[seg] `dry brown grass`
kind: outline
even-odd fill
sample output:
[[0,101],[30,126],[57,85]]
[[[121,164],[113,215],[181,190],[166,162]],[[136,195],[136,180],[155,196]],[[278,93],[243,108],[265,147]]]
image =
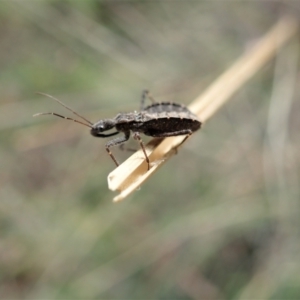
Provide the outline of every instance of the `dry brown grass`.
[[[281,18],[260,41],[242,56],[226,71],[189,105],[190,110],[196,114],[203,123],[213,116],[221,106],[225,104],[236,91],[240,88],[271,59],[275,56],[281,47],[297,32],[298,24],[296,20],[290,16],[286,16]],[[151,170],[147,171],[147,168],[142,150],[139,150],[108,175],[108,185],[111,190],[121,192],[114,198],[114,202],[121,201],[137,189],[151,176],[172,156],[176,153],[175,149],[181,144],[185,137],[180,136],[164,139],[163,141],[153,140],[147,145],[147,154],[152,164]]]

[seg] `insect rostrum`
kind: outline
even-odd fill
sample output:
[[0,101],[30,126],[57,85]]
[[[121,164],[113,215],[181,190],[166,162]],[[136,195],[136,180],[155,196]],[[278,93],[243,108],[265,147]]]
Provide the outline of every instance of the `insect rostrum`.
[[[50,114],[90,127],[92,136],[101,138],[110,137],[122,133],[124,134],[107,142],[105,146],[108,153],[116,165],[118,166],[119,164],[110,150],[111,147],[125,143],[130,137],[131,132],[133,133],[133,137],[138,141],[143,151],[148,167],[148,171],[150,168],[150,162],[145,150],[145,147],[140,136],[140,133],[150,136],[159,138],[183,135],[186,135],[185,141],[190,135],[201,127],[201,123],[197,116],[192,113],[188,108],[182,105],[170,102],[156,102],[146,89],[142,94],[141,105],[141,110],[138,112],[120,113],[115,117],[111,119],[104,119],[94,123],[91,122],[84,117],[80,115],[60,101],[52,96],[46,94],[40,93],[39,94],[47,96],[58,102],[84,121],[80,121],[72,118],[66,117],[56,113],[51,112],[43,113],[39,113],[33,116]],[[147,97],[153,102],[150,106],[145,106],[145,101]],[[115,132],[105,134],[104,132],[112,129],[115,128]]]

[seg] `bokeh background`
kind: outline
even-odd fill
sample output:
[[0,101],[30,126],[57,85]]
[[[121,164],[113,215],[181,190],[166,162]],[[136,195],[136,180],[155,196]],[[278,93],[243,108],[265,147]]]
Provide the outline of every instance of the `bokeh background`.
[[[300,299],[299,170],[299,46],[297,38],[292,40],[258,73],[196,134],[185,144],[175,156],[135,193],[123,202],[115,204],[111,201],[114,195],[107,187],[107,174],[115,167],[105,151],[105,140],[91,137],[87,128],[52,116],[32,118],[33,113],[52,111],[69,116],[73,115],[50,99],[37,95],[36,91],[48,93],[58,98],[92,121],[139,109],[141,90],[148,88],[158,101],[172,101],[188,104],[275,24],[283,13],[298,15],[297,2],[245,1],[0,1],[0,140],[0,299],[296,299]],[[115,148],[114,153],[120,162],[131,154]],[[134,141],[128,144],[136,148]]]

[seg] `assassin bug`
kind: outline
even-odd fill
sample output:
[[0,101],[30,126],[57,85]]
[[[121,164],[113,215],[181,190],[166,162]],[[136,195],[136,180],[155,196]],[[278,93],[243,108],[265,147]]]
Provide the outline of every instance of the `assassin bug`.
[[[93,123],[82,116],[56,98],[50,95],[42,93],[37,93],[55,100],[78,117],[84,121],[67,117],[53,112],[39,113],[33,116],[46,115],[52,115],[75,122],[90,128],[91,136],[103,138],[110,137],[122,133],[125,135],[108,141],[105,146],[106,150],[116,165],[117,167],[119,164],[110,150],[111,147],[124,144],[130,137],[132,131],[134,139],[138,141],[143,151],[148,167],[148,171],[150,168],[150,162],[145,150],[145,147],[140,136],[140,133],[150,136],[159,138],[183,135],[187,135],[186,136],[182,143],[194,132],[201,128],[201,123],[197,116],[192,113],[188,108],[180,104],[169,102],[156,102],[147,89],[142,92],[141,107],[140,112],[120,113],[117,116],[111,119],[102,119],[95,123]],[[145,106],[145,101],[148,97],[152,102],[150,106]],[[105,134],[103,132],[107,131],[114,128],[116,128],[116,132]]]

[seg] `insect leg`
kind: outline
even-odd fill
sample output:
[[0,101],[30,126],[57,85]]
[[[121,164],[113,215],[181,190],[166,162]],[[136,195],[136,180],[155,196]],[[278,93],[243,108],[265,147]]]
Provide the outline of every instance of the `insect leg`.
[[120,137],[114,139],[109,141],[105,146],[106,150],[116,165],[117,166],[119,166],[119,164],[110,150],[110,146],[111,147],[125,143],[129,138],[130,136],[130,131],[126,132],[124,132],[124,136]]
[[177,155],[177,150],[192,134],[193,133],[192,130],[188,129],[184,129],[182,130],[177,131],[173,132],[157,133],[151,133],[151,136],[156,137],[170,137],[175,136],[186,135],[182,142],[174,148],[174,149]]
[[134,132],[134,136],[133,134],[134,139],[138,140],[139,143],[141,148],[142,148],[143,152],[145,156],[146,161],[148,165],[148,171],[150,168],[150,163],[147,153],[146,154],[144,143],[143,143],[141,138],[139,132]]
[[174,148],[176,152],[177,155],[177,151],[178,147],[180,147],[192,134],[192,132],[193,131],[189,130],[191,132],[187,133],[187,134],[181,143]]
[[184,130],[180,130],[171,132],[158,132],[148,131],[147,134],[153,137],[169,137],[183,135],[187,135],[187,137],[191,135],[192,134],[192,130],[190,129],[182,129]]
[[144,90],[142,93],[141,102],[141,110],[144,110],[145,106],[145,102],[146,98],[150,99],[153,103],[156,103],[155,99],[153,97],[148,90]]

